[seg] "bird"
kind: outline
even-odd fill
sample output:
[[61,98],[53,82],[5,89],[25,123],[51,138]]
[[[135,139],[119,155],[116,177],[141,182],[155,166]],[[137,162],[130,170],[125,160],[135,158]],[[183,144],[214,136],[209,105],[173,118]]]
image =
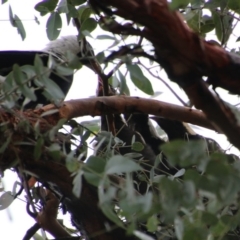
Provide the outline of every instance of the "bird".
[[[28,51],[24,50],[22,51],[14,50],[0,51],[0,104],[18,108],[22,107],[24,109],[33,109],[40,105],[45,105],[51,103],[60,103],[66,96],[73,82],[73,78],[74,68],[78,68],[81,67],[81,60],[84,65],[87,59],[83,60],[85,56],[82,52],[82,47],[77,37],[78,36],[65,36],[53,41],[49,42],[43,50],[39,51]],[[74,67],[69,64],[69,60],[75,63]],[[70,65],[72,69],[66,68]]]
[[220,152],[224,152],[220,145],[214,140],[210,138],[204,137],[194,132],[194,131],[187,123],[175,120],[173,120],[161,117],[152,116],[151,119],[155,121],[166,133],[168,136],[168,140],[170,141],[177,140],[194,141],[198,140],[199,141],[204,141],[206,146],[206,151],[209,153]]
[[168,136],[169,141],[172,141],[177,139],[186,140],[198,140],[202,139],[202,137],[194,132],[186,123],[180,121],[168,119],[167,118],[152,116],[151,119],[157,122],[158,125],[165,131]]
[[148,114],[140,113],[138,114],[130,114],[132,115],[126,114],[124,115],[125,119],[126,120],[128,125],[131,129],[140,133],[144,139],[146,143],[147,144],[151,147],[155,154],[158,155],[160,152],[160,146],[166,142],[160,138],[157,133],[149,118]]

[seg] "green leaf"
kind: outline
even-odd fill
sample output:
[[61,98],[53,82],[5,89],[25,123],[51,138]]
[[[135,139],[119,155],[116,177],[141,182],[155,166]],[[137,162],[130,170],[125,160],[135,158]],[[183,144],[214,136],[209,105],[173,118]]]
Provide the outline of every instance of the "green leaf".
[[135,85],[137,87],[142,91],[147,94],[149,95],[153,95],[154,93],[151,83],[143,74],[141,69],[138,65],[134,64],[127,64],[127,68],[130,74],[130,77],[132,81]]
[[114,223],[118,226],[122,228],[124,228],[123,222],[120,219],[108,204],[104,204],[100,205],[102,212]]
[[81,170],[79,170],[73,180],[73,190],[72,190],[74,195],[78,198],[80,198],[82,187],[82,179],[83,171]]
[[109,84],[114,88],[118,88],[119,86],[119,80],[117,76],[116,75],[115,73],[111,78],[108,79]]
[[147,230],[150,232],[155,232],[157,230],[159,223],[159,221],[157,217],[155,216],[157,215],[152,215],[152,216],[148,218],[147,223]]
[[134,142],[131,147],[132,149],[132,150],[140,152],[141,151],[144,149],[144,145],[140,142]]
[[108,40],[106,39],[111,40],[115,40],[116,38],[112,36],[104,34],[100,35],[99,35],[95,38],[101,40]]
[[11,193],[12,192],[8,191],[4,193],[0,196],[0,210],[3,210],[9,207],[10,206],[14,199],[14,198]]
[[191,7],[194,9],[198,9],[203,7],[204,5],[204,1],[202,0],[192,0],[190,1],[191,3]]
[[[194,183],[195,182],[189,181],[184,181],[183,186],[183,205],[184,203],[186,207],[191,207],[191,205],[195,205],[194,204],[197,199],[196,187]],[[198,173],[197,173],[198,175],[200,174]]]
[[196,11],[191,11],[191,17],[187,16],[190,18],[187,21],[188,26],[193,30],[196,32],[199,32],[200,24],[201,17],[202,11],[194,10]]
[[47,28],[47,35],[49,40],[54,40],[59,36],[62,26],[62,21],[60,16],[59,13],[55,12],[53,13],[52,13],[48,19],[46,26]]
[[105,168],[106,162],[103,158],[96,156],[90,156],[87,160],[85,166],[88,168],[83,168],[87,171],[91,170],[92,171],[97,173],[101,173],[103,172]]
[[210,0],[206,2],[204,6],[204,7],[209,9],[211,10],[215,10],[216,8],[220,8],[221,12],[222,11],[227,7],[229,0]]
[[225,15],[219,13],[214,11],[212,11],[213,20],[215,24],[215,29],[216,35],[219,41],[223,44],[227,42],[232,31],[233,16],[229,13],[225,13]]
[[12,10],[11,5],[9,5],[9,19],[12,26],[15,27],[15,23],[13,15],[13,11]]
[[202,20],[200,27],[200,32],[203,33],[207,33],[211,31],[215,28],[215,25],[213,20],[212,17],[208,16],[209,15],[204,15],[201,20]]
[[75,0],[71,2],[73,3],[71,4],[75,4],[73,5],[77,6],[81,5],[87,1],[88,0]]
[[44,0],[40,2],[35,5],[35,10],[40,12],[41,16],[43,16],[50,12],[54,11],[55,7],[56,8],[58,1],[59,0]]
[[84,176],[89,183],[97,187],[99,184],[102,178],[102,173],[103,173],[105,168],[106,162],[103,158],[95,156],[90,156],[86,162],[86,163],[83,168],[84,174]]
[[72,18],[78,18],[79,17],[79,13],[75,7],[73,5],[69,4],[68,3],[68,8],[69,12],[68,15]]
[[54,81],[49,78],[45,77],[42,77],[41,80],[42,80],[42,84],[45,86],[43,94],[47,96],[48,98],[49,99],[55,101],[62,101],[65,97],[65,96],[58,84],[54,82]]
[[[57,65],[55,69],[58,75],[59,74],[61,76],[69,76],[74,74],[73,69],[70,68],[62,65]],[[62,81],[64,81],[63,79]]]
[[6,3],[8,0],[2,0],[2,4]]
[[201,227],[195,224],[196,225],[192,224],[192,225],[189,224],[187,228],[184,229],[183,240],[205,240],[209,238],[207,236],[208,232],[205,226],[203,227]]
[[96,55],[96,59],[100,64],[104,62],[105,58],[106,58],[105,55],[104,51],[101,52],[100,52]]
[[68,65],[69,68],[74,69],[80,69],[82,66],[81,62],[79,61],[79,57],[74,54],[70,51],[67,51],[66,55],[65,55]]
[[79,7],[78,9],[79,15],[79,19],[81,24],[90,17],[91,14],[93,13],[91,8],[88,7],[84,5],[84,6]]
[[128,173],[127,172],[124,186],[124,190],[122,190],[122,194],[127,197],[125,197],[119,201],[119,206],[122,211],[124,216],[128,218],[129,217],[136,214],[147,213],[151,207],[152,198],[152,194],[147,193],[147,194],[143,196],[141,195],[136,196],[134,188],[134,183],[132,178],[130,174]]
[[38,75],[42,76],[41,75],[43,71],[44,73],[44,70],[47,68],[45,68],[42,60],[37,53],[35,56],[34,63],[34,67],[37,74]]
[[179,170],[173,177],[173,178],[177,178],[183,176],[185,172],[185,168],[184,170],[183,168]]
[[160,179],[159,187],[161,190],[161,201],[163,212],[163,216],[165,216],[166,220],[171,221],[174,219],[177,213],[182,202],[182,198],[183,194],[182,190],[182,186],[179,182],[171,180],[165,177]]
[[143,232],[137,231],[139,230],[134,230],[133,233],[138,239],[143,240],[154,240],[154,238],[150,237],[150,236]]
[[44,145],[44,140],[41,136],[37,141],[34,148],[34,157],[35,159],[33,160],[39,160],[41,156],[43,151],[42,152]]
[[128,153],[124,154],[124,157],[130,158],[135,159],[133,158],[138,158],[142,157],[142,154],[141,153],[131,152],[132,153]]
[[20,35],[23,41],[26,37],[26,33],[23,25],[22,22],[19,17],[15,14],[14,18],[15,24],[19,34],[20,34]]
[[12,139],[12,134],[10,134],[4,142],[4,144],[3,142],[0,148],[0,153],[4,153],[4,152],[7,148]]
[[56,152],[61,150],[61,148],[59,144],[55,143],[51,144],[48,148],[48,151],[51,152]]
[[91,18],[87,18],[89,19],[86,19],[83,23],[81,27],[81,33],[85,32],[83,31],[91,32],[97,27],[97,23],[95,19]]
[[206,164],[208,159],[206,154],[205,152],[206,146],[204,141],[191,141],[187,142],[185,141],[177,140],[161,145],[161,148],[168,158],[169,162],[173,165],[179,165],[182,167],[187,167],[195,165]]
[[120,94],[127,94],[125,95],[130,96],[130,91],[127,85],[125,76],[124,76],[120,70],[118,70],[117,73],[119,77],[120,81]]
[[179,238],[177,239],[182,239],[184,230],[184,224],[181,218],[180,217],[176,217],[174,220],[174,226],[176,234],[176,236]]
[[187,169],[187,170],[184,175],[183,177],[184,181],[192,181],[197,187],[200,180],[201,176],[196,169]]
[[36,96],[34,92],[31,88],[29,88],[25,82],[26,79],[25,79],[24,75],[21,70],[19,66],[15,64],[13,67],[13,76],[15,81],[19,87],[19,88],[24,95],[26,97],[33,101],[35,101],[37,100]]
[[202,222],[204,222],[206,224],[211,226],[217,224],[218,220],[217,216],[211,213],[204,211],[202,213]]
[[40,25],[40,23],[37,17],[35,15],[34,17],[34,21],[39,25]]
[[67,169],[68,169],[69,172],[75,172],[80,168],[80,164],[79,161],[77,161],[74,157],[73,159],[74,151],[70,152],[67,156],[66,160],[66,164],[65,164]]
[[228,0],[228,7],[233,10],[238,12],[239,14],[240,6],[240,1],[238,0]]
[[59,4],[58,5],[57,11],[60,13],[69,13],[68,2],[67,0],[61,0]]
[[176,10],[180,8],[186,8],[187,6],[190,2],[190,0],[172,0],[169,4],[171,10]]
[[120,155],[116,155],[116,156],[111,157],[108,161],[106,165],[105,170],[107,174],[119,173],[126,173],[136,171],[138,171],[142,169],[139,165],[132,160],[127,158]]
[[23,65],[25,66],[21,66],[20,68],[23,73],[26,74],[27,78],[28,79],[32,78],[36,76],[35,67],[31,65]]
[[[225,225],[222,221],[218,221],[216,225],[215,223],[215,225],[211,227],[211,233],[215,236],[225,236],[223,235],[227,233],[228,230],[229,232],[229,226]],[[226,237],[225,239],[227,239]]]

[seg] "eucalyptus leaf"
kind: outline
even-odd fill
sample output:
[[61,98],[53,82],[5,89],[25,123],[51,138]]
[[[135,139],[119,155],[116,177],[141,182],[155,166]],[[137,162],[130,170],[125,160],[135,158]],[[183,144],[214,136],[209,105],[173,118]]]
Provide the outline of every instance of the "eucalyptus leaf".
[[81,29],[82,34],[84,31],[92,32],[97,26],[97,23],[95,19],[91,18],[86,19],[82,24]]
[[15,27],[15,23],[12,9],[11,5],[9,5],[9,19],[12,26]]
[[78,198],[80,198],[82,187],[82,181],[83,171],[81,170],[79,170],[75,176],[73,180],[73,194]]
[[171,10],[177,10],[175,9],[183,8],[187,7],[187,6],[190,2],[192,0],[172,0],[169,5]]
[[133,143],[131,149],[132,147],[132,150],[140,152],[141,151],[144,149],[144,145],[140,142],[135,142]]
[[102,40],[115,40],[116,38],[112,36],[103,34],[104,35],[99,35],[98,34],[97,39]]
[[138,239],[145,240],[154,240],[154,238],[150,236],[145,233],[141,232],[137,230],[136,229],[133,233]]
[[127,68],[130,74],[130,77],[132,81],[135,85],[137,87],[142,91],[147,94],[151,95],[155,94],[154,93],[151,83],[143,74],[141,69],[138,65],[134,64],[127,64]]
[[59,0],[44,0],[40,2],[35,5],[35,10],[40,12],[41,16],[43,16],[50,12],[51,12],[56,8],[58,1]]
[[132,160],[122,156],[118,155],[116,155],[109,159],[106,165],[105,170],[107,174],[120,173],[126,172],[125,173],[129,172],[138,171],[142,169],[139,165]]
[[78,9],[80,22],[81,24],[86,20],[89,18],[92,13],[92,9],[87,6],[83,5],[84,6],[80,6]]
[[51,79],[46,77],[42,77],[42,85],[43,83],[45,87],[43,91],[48,93],[47,98],[48,96],[48,99],[56,101],[54,100],[63,100],[65,97],[64,93],[62,91],[58,85],[52,80]]
[[118,77],[119,75],[120,83],[120,94],[127,94],[125,95],[130,96],[130,91],[127,85],[125,76],[123,75],[121,71],[117,71]]
[[75,6],[81,5],[87,1],[88,0],[74,0],[73,3]]
[[68,5],[68,1],[66,0],[61,0],[58,5],[58,8],[57,9],[59,13],[68,13],[69,11]]
[[59,35],[61,31],[62,25],[62,21],[60,16],[59,13],[55,12],[51,13],[51,14],[49,18],[48,18],[46,26],[47,30],[47,35],[49,40],[55,40]]
[[148,218],[147,223],[147,228],[149,232],[155,232],[157,230],[159,223],[159,221],[157,217],[155,216],[157,215],[152,215],[152,216]]
[[23,41],[26,37],[26,32],[24,27],[20,18],[15,14],[14,18],[16,29],[17,27],[18,32],[20,35]]
[[12,192],[8,191],[4,193],[0,196],[0,210],[3,210],[9,207],[10,206],[14,199],[14,198],[11,193]]
[[88,172],[90,171],[95,172],[100,174],[101,173],[104,171],[106,163],[106,160],[100,157],[96,156],[90,156],[87,160],[85,165],[83,169],[84,171],[88,171]]
[[36,96],[33,90],[27,86],[26,81],[26,79],[19,66],[18,65],[14,65],[13,68],[13,75],[14,79],[18,86],[21,91],[24,95],[26,97],[33,101],[36,101]]

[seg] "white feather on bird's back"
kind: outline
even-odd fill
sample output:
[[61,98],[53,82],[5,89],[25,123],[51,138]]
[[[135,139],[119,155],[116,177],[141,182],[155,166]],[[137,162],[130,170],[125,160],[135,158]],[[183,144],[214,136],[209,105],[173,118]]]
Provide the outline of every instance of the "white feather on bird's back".
[[55,54],[59,56],[63,56],[69,51],[74,54],[77,54],[82,51],[81,50],[79,42],[77,38],[77,36],[72,36],[66,36],[62,37],[59,39],[49,42],[43,50],[49,53]]

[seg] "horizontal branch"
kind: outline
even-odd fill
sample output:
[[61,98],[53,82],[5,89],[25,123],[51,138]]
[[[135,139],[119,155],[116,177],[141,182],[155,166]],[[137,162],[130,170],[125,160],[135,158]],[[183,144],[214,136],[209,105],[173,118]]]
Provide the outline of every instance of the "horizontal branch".
[[[82,99],[75,100],[65,101],[62,106],[59,110],[59,118],[71,119],[77,117],[89,115],[94,117],[95,116],[99,116],[111,113],[113,114],[130,113],[144,113],[167,118],[186,122],[214,130],[216,130],[206,117],[201,111],[168,103],[161,101],[150,99],[146,99],[137,97],[119,96],[112,96],[110,97],[97,97]],[[41,114],[48,111],[52,110],[56,108],[54,105],[48,105],[38,110],[35,110],[36,113]]]

